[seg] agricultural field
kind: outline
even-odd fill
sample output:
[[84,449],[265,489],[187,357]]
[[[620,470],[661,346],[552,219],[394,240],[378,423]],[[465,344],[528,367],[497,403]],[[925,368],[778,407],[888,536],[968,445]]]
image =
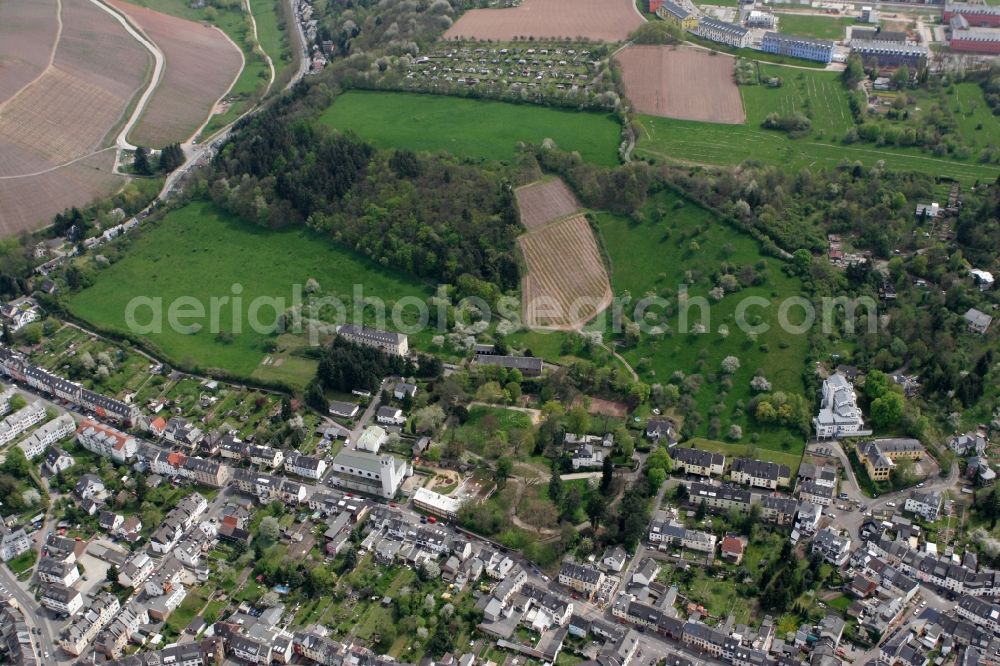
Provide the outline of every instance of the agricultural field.
[[112,173],[115,157],[115,148],[109,148],[46,173],[23,177],[0,177],[0,233],[10,236],[21,230],[37,229],[50,223],[53,216],[68,207],[84,205],[97,198],[113,195],[124,185],[126,179]]
[[[147,53],[114,18],[86,0],[66,0],[60,4],[63,27],[56,45],[48,37],[48,18],[39,11],[49,5],[42,3],[32,10],[13,10],[7,2],[0,13],[21,13],[11,17],[15,27],[21,25],[41,43],[48,44],[44,63],[40,63],[41,54],[29,47],[24,50],[29,62],[0,57],[0,68],[21,84],[17,90],[7,89],[7,98],[0,102],[0,193],[4,194],[0,208],[0,229],[9,233],[46,224],[54,214],[71,205],[82,206],[121,187],[125,180],[112,174],[114,154],[100,152],[111,144],[114,128],[121,123],[135,95],[144,86],[151,63]],[[51,7],[53,21],[57,8]],[[28,80],[29,71],[36,75]]]
[[0,105],[43,73],[48,66],[59,28],[57,17],[57,0],[35,0],[31,2],[0,2]]
[[559,177],[548,180],[535,182],[518,188],[515,193],[522,224],[530,231],[540,227],[549,222],[577,212],[582,209],[575,196]]
[[[388,308],[402,296],[428,297],[431,289],[408,278],[388,272],[304,228],[270,230],[251,225],[204,202],[196,202],[174,211],[130,241],[127,253],[109,267],[96,273],[94,285],[67,298],[67,307],[76,316],[99,328],[128,333],[125,316],[128,303],[135,297],[162,298],[161,314],[182,296],[205,307],[205,316],[184,320],[183,324],[198,324],[189,330],[170,326],[165,314],[161,331],[141,336],[143,341],[157,348],[167,359],[193,367],[221,369],[240,377],[255,376],[264,360],[290,342],[267,325],[260,331],[250,330],[250,306],[254,299],[278,299],[273,305],[261,304],[253,316],[263,324],[273,323],[275,316],[292,306],[294,285],[302,286],[311,278],[319,282],[318,296],[336,297],[344,301],[347,316],[352,316],[352,290],[357,283],[366,295],[385,299]],[[231,304],[218,310],[217,327],[207,317],[212,299],[233,295],[234,284],[244,300],[234,315]],[[152,317],[151,306],[138,310],[137,321],[148,324]],[[282,367],[271,362],[266,369],[273,373]],[[289,384],[302,385],[312,373]],[[333,319],[328,310],[319,315]],[[312,364],[300,364],[308,372]]]
[[220,29],[204,24],[200,24],[118,0],[111,0],[112,5],[130,17],[163,52],[166,64],[162,77],[143,115],[128,137],[133,144],[158,148],[172,143],[185,141],[197,131],[213,112],[219,99],[225,95],[243,68],[243,57],[241,51]]
[[514,158],[519,142],[539,143],[549,138],[563,150],[579,152],[584,159],[600,165],[609,166],[616,164],[620,127],[616,119],[609,114],[589,113],[499,102],[407,93],[351,91],[339,96],[321,116],[320,121],[334,128],[353,131],[380,147],[396,147],[419,151],[449,151],[458,156],[478,159],[509,160]]
[[778,12],[777,17],[779,22],[778,29],[782,32],[807,37],[837,41],[845,40],[847,28],[855,23],[855,19],[851,17],[810,15]]
[[622,68],[622,78],[627,96],[638,113],[673,118],[720,123],[741,124],[746,120],[739,88],[734,81],[733,73],[734,63],[732,57],[692,48],[660,46],[630,46],[614,56]]
[[[945,168],[950,175],[970,184],[977,179],[995,178],[995,167],[974,162],[935,157],[914,148],[903,148],[860,143],[845,145],[840,142],[853,122],[847,102],[846,91],[841,87],[836,73],[795,70],[773,65],[759,65],[762,78],[777,76],[782,77],[782,86],[775,88],[764,85],[740,87],[748,120],[744,126],[737,126],[644,116],[637,117],[642,135],[636,146],[636,154],[672,163],[720,165],[735,164],[748,160],[781,165],[791,169],[834,168],[844,163],[857,161],[869,167],[881,161],[889,168],[939,175]],[[793,139],[781,132],[761,129],[761,124],[770,112],[787,113],[799,111],[811,118],[814,128],[809,136]]]
[[527,271],[523,279],[522,302],[525,324],[529,327],[549,327],[565,329],[578,329],[610,304],[612,295],[606,269],[588,220],[582,214],[549,223],[518,238],[518,243],[527,264]]
[[466,11],[444,35],[444,39],[467,39],[497,41],[511,41],[515,39],[566,39],[585,38],[595,41],[615,42],[624,41],[630,33],[643,23],[643,18],[631,0],[524,0],[518,7],[497,9],[475,9]]
[[[748,418],[742,409],[752,396],[750,382],[758,369],[777,391],[803,395],[802,369],[808,346],[807,336],[784,331],[777,324],[778,302],[801,293],[800,281],[783,273],[781,260],[763,256],[756,241],[696,205],[664,191],[649,202],[644,223],[609,213],[597,213],[597,223],[611,266],[611,280],[616,296],[628,291],[635,300],[652,292],[670,303],[666,311],[659,307],[649,308],[660,316],[648,325],[666,324],[669,330],[642,332],[635,345],[618,350],[648,383],[668,383],[675,372],[703,377],[693,394],[698,414],[711,414],[715,404],[723,405],[719,415],[723,436],[729,425],[738,425],[750,433]],[[802,437],[789,431],[753,425],[753,431],[759,434],[758,449],[802,451]],[[747,310],[748,322],[766,324],[771,328],[754,340],[736,325],[736,305],[751,296],[764,298],[771,305]],[[708,293],[716,286],[714,277],[724,262],[736,268],[743,278],[737,291],[725,294],[717,301]],[[686,284],[689,299],[701,297],[708,301],[708,322],[704,323],[702,309],[692,304],[685,332],[680,327],[679,290]],[[726,389],[719,383],[722,360],[729,355],[739,358],[740,366],[731,376],[731,387]],[[694,434],[711,437],[706,417]],[[796,311],[791,311],[788,320],[797,324]],[[696,326],[705,323],[705,333],[697,332]]]

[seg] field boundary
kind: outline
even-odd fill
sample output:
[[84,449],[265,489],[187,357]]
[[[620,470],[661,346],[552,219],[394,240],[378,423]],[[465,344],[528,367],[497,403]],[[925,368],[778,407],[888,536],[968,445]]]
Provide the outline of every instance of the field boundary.
[[0,102],[0,112],[12,100],[18,96],[25,90],[40,80],[54,65],[55,59],[62,36],[63,29],[62,12],[62,0],[56,0],[57,4],[57,31],[46,67],[41,70],[36,77],[26,83],[6,99]]

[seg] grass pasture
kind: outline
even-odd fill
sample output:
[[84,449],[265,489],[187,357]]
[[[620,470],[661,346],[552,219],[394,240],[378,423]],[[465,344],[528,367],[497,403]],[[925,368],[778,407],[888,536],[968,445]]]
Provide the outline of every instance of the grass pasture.
[[[635,301],[650,293],[667,300],[669,309],[649,308],[658,315],[649,325],[667,324],[669,330],[658,335],[643,333],[636,345],[619,351],[648,383],[668,383],[675,371],[701,375],[705,379],[693,394],[698,412],[706,416],[717,402],[723,406],[719,416],[723,437],[731,424],[741,425],[746,436],[750,431],[747,417],[739,410],[737,402],[746,403],[751,396],[750,381],[759,367],[776,390],[799,394],[803,392],[802,369],[807,349],[807,337],[782,330],[777,324],[778,302],[801,293],[800,282],[781,271],[781,260],[762,256],[756,241],[718,219],[714,214],[670,193],[662,193],[649,202],[645,223],[609,213],[597,213],[597,221],[611,268],[612,289],[617,297],[628,291]],[[690,306],[686,332],[679,332],[679,290],[686,284],[688,296],[706,298],[715,285],[713,276],[724,262],[762,277],[759,285],[745,287],[717,302],[709,301],[706,333],[693,332],[702,315],[698,306]],[[756,316],[771,327],[754,343],[735,324],[736,305],[749,296],[763,297],[770,305],[764,309],[748,308],[747,317],[752,323]],[[802,450],[801,438],[784,429],[772,430],[755,425],[752,430],[760,435],[759,447],[780,450]],[[740,359],[741,366],[732,376],[732,387],[723,394],[719,376],[722,359],[731,354]],[[708,436],[709,417],[696,430],[696,434]]]
[[811,118],[815,132],[827,133],[839,140],[854,123],[849,109],[847,94],[840,81],[839,74],[835,72],[816,72],[804,70],[795,70],[780,66],[759,64],[758,68],[762,81],[775,76],[782,79],[782,86],[775,88],[761,85],[740,87],[747,114],[747,124],[752,128],[759,128],[768,114],[772,112],[783,114],[800,112]]
[[854,24],[854,19],[850,17],[809,15],[790,13],[778,13],[779,25],[782,32],[800,36],[831,40],[841,40],[845,38],[847,27]]
[[419,151],[447,151],[461,157],[491,160],[511,160],[514,156],[519,142],[539,143],[549,137],[563,150],[578,151],[584,159],[606,167],[616,164],[620,129],[618,122],[609,114],[571,111],[485,100],[477,100],[422,94],[366,91],[351,91],[341,95],[320,117],[321,122],[340,130],[351,130],[380,147],[396,147]]
[[[206,202],[194,202],[167,215],[162,221],[138,235],[120,260],[97,274],[94,285],[67,298],[69,312],[97,327],[127,333],[125,314],[129,301],[138,296],[161,300],[157,310],[163,315],[161,331],[141,336],[173,361],[203,368],[219,368],[237,376],[279,379],[296,386],[295,376],[267,376],[268,369],[258,370],[262,360],[276,349],[280,355],[293,345],[287,337],[275,335],[264,327],[257,333],[250,327],[252,304],[256,302],[255,319],[267,325],[292,304],[294,285],[303,285],[311,277],[321,285],[318,295],[339,297],[350,317],[353,286],[360,285],[365,296],[385,298],[387,308],[403,296],[427,297],[429,289],[411,279],[393,274],[301,227],[274,231],[257,227],[223,212]],[[201,324],[201,328],[191,333],[169,325],[169,307],[182,307],[182,298],[201,305],[206,315],[182,320],[183,324]],[[235,284],[243,300],[234,317],[232,305],[218,308],[217,327],[212,326],[209,317],[212,298],[232,297]],[[155,306],[138,310],[137,321],[149,323]],[[306,373],[312,365],[302,365]],[[271,366],[271,373],[282,366]]]

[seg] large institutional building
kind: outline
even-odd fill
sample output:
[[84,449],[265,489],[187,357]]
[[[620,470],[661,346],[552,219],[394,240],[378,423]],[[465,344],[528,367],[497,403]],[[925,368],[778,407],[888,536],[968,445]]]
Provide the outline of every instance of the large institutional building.
[[853,387],[844,376],[839,373],[834,373],[825,380],[822,389],[822,398],[819,412],[813,420],[813,424],[817,437],[822,438],[865,435],[871,432],[864,430],[864,423],[861,410],[857,405],[856,398]]
[[409,463],[386,454],[379,455],[371,452],[348,449],[343,449],[335,458],[332,465],[333,473],[330,478],[337,487],[356,491],[389,499],[393,498],[405,479],[412,474]]

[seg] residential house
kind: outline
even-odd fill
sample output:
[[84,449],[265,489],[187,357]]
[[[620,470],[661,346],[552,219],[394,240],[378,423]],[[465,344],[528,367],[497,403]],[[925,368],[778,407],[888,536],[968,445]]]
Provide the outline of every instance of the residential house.
[[974,333],[983,334],[987,333],[993,317],[979,310],[971,307],[963,316],[968,325],[969,330]]
[[573,452],[571,460],[573,469],[577,470],[585,468],[599,467],[603,465],[605,457],[602,449],[589,444],[583,444]]
[[402,410],[394,407],[383,405],[378,408],[376,415],[376,419],[379,424],[393,426],[398,426],[406,423],[406,418],[403,414]]
[[97,636],[94,642],[94,646],[97,652],[113,659],[119,657],[129,640],[136,634],[141,626],[149,623],[149,616],[146,608],[137,601],[133,600],[120,610],[101,632]]
[[631,584],[641,587],[647,587],[654,582],[660,571],[660,566],[657,561],[649,557],[645,557],[640,563],[637,569],[632,573]]
[[0,306],[0,319],[9,328],[11,332],[16,332],[23,328],[29,324],[40,320],[43,314],[41,309],[37,302],[34,298],[27,296],[23,296]]
[[47,448],[72,434],[77,427],[71,414],[62,414],[51,421],[42,425],[17,445],[23,450],[25,455],[29,460],[33,460],[43,454]]
[[674,468],[688,474],[692,474],[709,477],[714,475],[721,476],[724,472],[725,458],[723,454],[706,451],[694,448],[673,447],[670,452],[674,462]]
[[0,521],[0,560],[6,562],[17,557],[31,548],[32,541],[23,529],[12,530]]
[[39,560],[36,570],[37,577],[44,583],[56,583],[68,586],[73,585],[80,577],[80,573],[75,563],[70,563],[50,557],[44,557]]
[[761,50],[768,53],[794,57],[825,63],[831,62],[834,48],[834,41],[793,35],[773,31],[765,33],[761,45]]
[[605,551],[601,561],[604,567],[613,572],[620,573],[624,567],[627,561],[627,553],[623,547],[618,545],[610,547]]
[[79,478],[74,490],[77,497],[82,500],[94,498],[105,491],[105,487],[102,480],[94,474],[86,473]]
[[31,427],[45,420],[47,416],[46,410],[40,401],[35,401],[5,418],[0,424],[0,445],[5,444],[12,441]]
[[721,558],[731,564],[739,565],[743,558],[746,546],[746,542],[742,537],[732,535],[728,535],[723,538],[720,547]]
[[666,419],[650,419],[647,423],[645,434],[647,439],[654,442],[665,442],[670,446],[677,444],[677,433],[674,424],[670,421]]
[[79,657],[97,635],[111,620],[119,612],[120,606],[118,598],[106,591],[88,604],[81,615],[62,631],[59,638],[59,646],[71,655]]
[[812,543],[812,552],[820,554],[826,561],[839,567],[845,563],[850,555],[851,539],[842,535],[830,528],[824,528],[817,533]]
[[292,474],[314,480],[320,480],[323,476],[327,468],[327,462],[322,458],[295,453],[291,453],[285,460],[284,467],[286,471]]
[[358,450],[375,454],[379,453],[380,448],[388,440],[388,434],[385,429],[379,426],[368,426],[358,438],[356,445]]
[[80,423],[77,429],[77,439],[83,447],[116,463],[122,464],[135,457],[137,449],[137,441],[134,437],[116,429],[93,420],[88,419]]
[[747,28],[705,16],[700,18],[696,34],[704,38],[738,48],[745,48],[750,45],[751,33]]
[[283,452],[279,449],[268,446],[251,445],[247,450],[250,462],[254,465],[268,467],[272,469],[277,469],[282,465],[284,458]]
[[731,486],[716,486],[695,482],[688,484],[689,494],[688,501],[692,506],[697,506],[704,502],[707,509],[718,512],[726,512],[733,508],[742,513],[749,513],[753,496],[749,490]]
[[43,466],[49,475],[55,475],[60,473],[71,467],[75,464],[75,459],[64,450],[62,448],[53,446],[47,451],[45,460]]
[[798,503],[792,498],[774,495],[768,495],[760,498],[761,518],[766,521],[774,523],[780,526],[786,526],[793,524],[798,507]]
[[53,583],[44,587],[41,595],[40,602],[44,607],[54,612],[63,614],[69,616],[76,614],[83,606],[83,598],[81,593],[74,588],[58,583]]
[[693,31],[697,29],[699,21],[697,15],[689,11],[685,8],[669,0],[659,0],[657,8],[651,10],[660,18],[686,31]]
[[835,487],[824,484],[814,480],[808,480],[799,485],[799,498],[804,501],[807,501],[820,506],[831,506],[833,502]]
[[418,388],[414,383],[398,382],[394,385],[393,392],[393,397],[397,400],[412,399],[416,395]]
[[138,589],[152,573],[154,568],[155,563],[145,551],[135,551],[119,568],[118,582],[123,586]]
[[600,588],[604,580],[604,573],[589,566],[566,561],[561,564],[557,582],[582,594],[589,598]]
[[193,456],[186,458],[184,465],[185,475],[199,484],[220,488],[228,484],[233,475],[230,467],[222,463]]
[[742,458],[738,458],[733,461],[731,471],[731,478],[733,482],[773,490],[781,486],[790,486],[790,467],[772,462]]
[[963,456],[981,456],[985,454],[987,446],[987,441],[981,434],[974,432],[956,435],[949,439],[948,445],[951,450],[958,455]]
[[906,500],[904,506],[904,510],[920,516],[929,522],[937,521],[942,503],[942,496],[940,491],[934,490],[929,491],[915,491]]
[[332,401],[329,405],[329,412],[331,415],[343,418],[354,418],[358,413],[360,408],[359,404],[339,401]]

